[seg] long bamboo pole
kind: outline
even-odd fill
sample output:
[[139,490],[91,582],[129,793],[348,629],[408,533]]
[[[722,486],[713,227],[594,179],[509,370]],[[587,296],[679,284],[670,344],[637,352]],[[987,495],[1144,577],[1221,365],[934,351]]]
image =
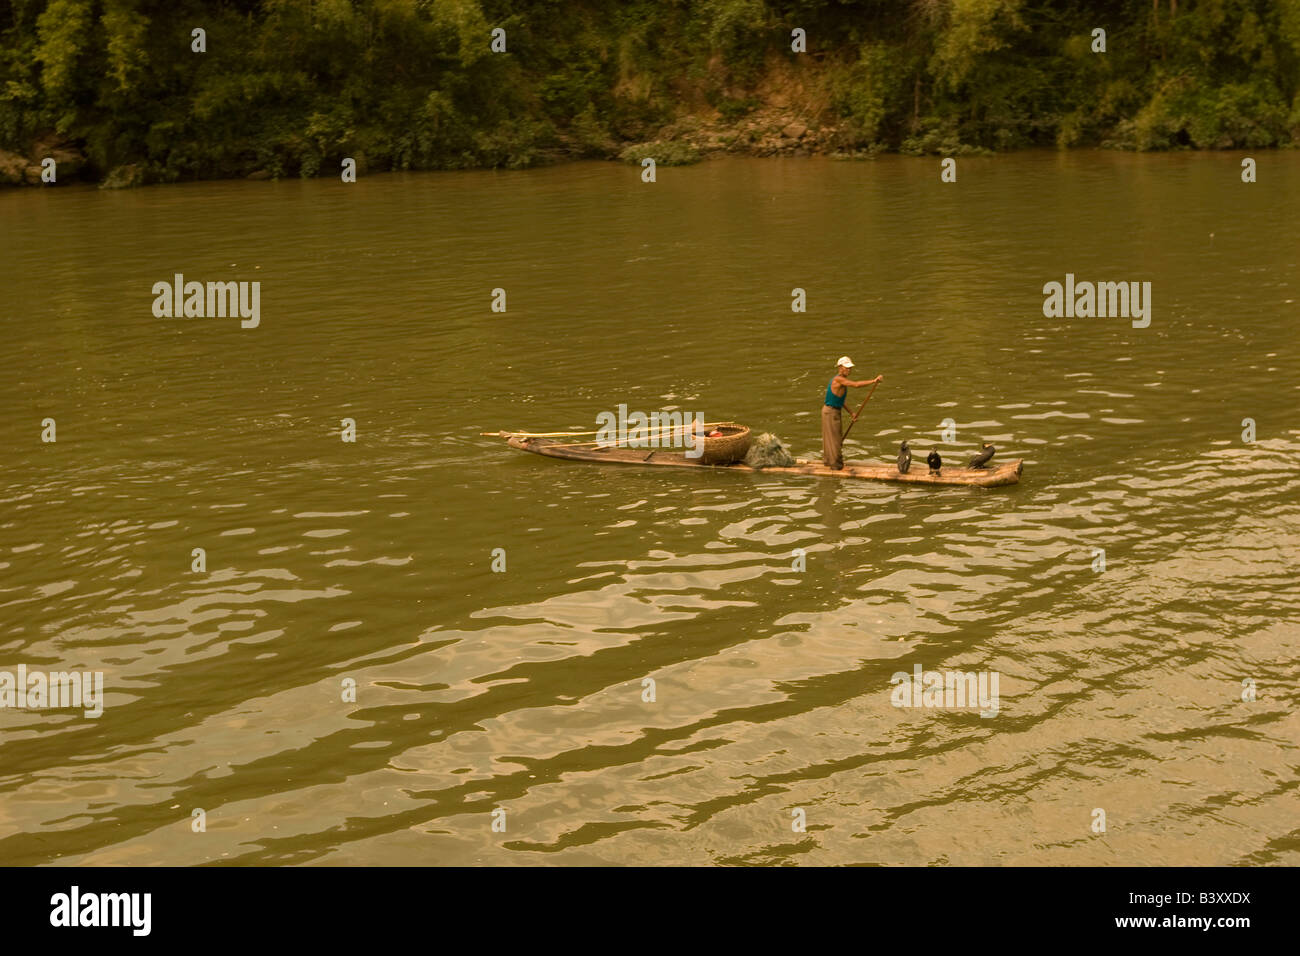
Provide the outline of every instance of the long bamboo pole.
[[[691,426],[675,426],[667,431],[667,435],[661,434],[662,429],[644,430],[637,429],[635,437],[638,439],[654,437],[661,440],[666,438],[670,440],[679,433],[687,433],[695,427],[693,423]],[[608,447],[618,447],[621,443],[617,441],[607,441],[596,440],[588,442],[565,443],[563,447],[583,447],[587,446]],[[705,423],[698,427],[702,429],[719,425],[733,424],[728,422],[719,422],[717,423]]]
[[[557,432],[546,433],[516,432],[499,431],[479,433],[484,437],[518,437],[522,438],[545,437],[575,437],[600,434],[599,430],[593,431]],[[653,434],[664,429],[664,426],[648,427],[644,429],[637,429],[637,434]],[[730,422],[714,422],[712,423],[702,423],[701,427],[707,428],[727,424],[734,424]],[[671,431],[677,431],[694,426],[693,422],[691,426],[672,426]]]
[[879,382],[875,382],[870,391],[857,412],[852,417],[850,424],[841,437],[841,443],[846,438],[862,412],[865,406],[872,396]]

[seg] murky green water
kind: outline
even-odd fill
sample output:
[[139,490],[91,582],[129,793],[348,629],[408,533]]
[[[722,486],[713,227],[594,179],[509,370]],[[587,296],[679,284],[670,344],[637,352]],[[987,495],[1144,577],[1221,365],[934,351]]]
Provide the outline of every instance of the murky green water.
[[[73,189],[0,193],[5,333],[0,501],[0,669],[102,670],[105,712],[0,709],[0,862],[125,863],[546,864],[603,863],[1300,864],[1300,664],[1300,269],[1300,155],[1261,153],[1259,183],[1240,183],[1239,156],[1080,154],[961,159],[958,184],[940,184],[937,159],[721,161],[660,172],[652,186],[634,168],[592,163],[531,172],[376,176],[357,182],[212,183],[114,193]],[[985,439],[1026,462],[1022,484],[1005,489],[948,489],[571,464],[515,452],[479,431],[593,429],[600,410],[678,408],[778,432],[799,454],[817,451],[821,392],[842,352],[884,380],[850,440],[850,458],[892,459],[901,437],[960,459]],[[914,667],[999,673],[999,714],[892,707],[890,676]],[[260,280],[262,320],[154,318],[152,285],[179,272],[196,281]],[[1044,318],[1042,285],[1070,272],[1081,281],[1152,281],[1152,320]],[[791,313],[792,288],[807,289],[808,313]],[[341,419],[357,421],[356,444],[339,440]],[[507,313],[490,312],[492,289],[506,289]],[[191,572],[192,548],[206,549],[207,573]],[[938,442],[945,417],[959,425],[955,443]],[[44,418],[56,420],[57,443],[40,441]]]

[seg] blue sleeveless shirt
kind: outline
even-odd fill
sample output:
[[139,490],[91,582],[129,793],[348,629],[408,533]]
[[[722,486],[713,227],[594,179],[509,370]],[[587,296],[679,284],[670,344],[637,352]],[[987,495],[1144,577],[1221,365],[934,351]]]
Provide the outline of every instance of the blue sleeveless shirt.
[[838,396],[833,392],[832,387],[834,380],[833,378],[827,385],[824,405],[834,408],[843,408],[847,395],[847,389],[845,396]]

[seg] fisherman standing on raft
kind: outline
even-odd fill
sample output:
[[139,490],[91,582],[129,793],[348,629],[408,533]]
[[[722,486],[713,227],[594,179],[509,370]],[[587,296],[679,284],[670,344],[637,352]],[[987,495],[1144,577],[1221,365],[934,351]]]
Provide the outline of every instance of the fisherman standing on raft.
[[848,388],[858,388],[876,384],[883,380],[883,376],[879,375],[873,380],[853,381],[846,376],[854,364],[848,356],[842,356],[837,363],[837,372],[827,386],[822,413],[823,458],[826,466],[837,470],[843,468],[842,447],[842,410],[845,403]]

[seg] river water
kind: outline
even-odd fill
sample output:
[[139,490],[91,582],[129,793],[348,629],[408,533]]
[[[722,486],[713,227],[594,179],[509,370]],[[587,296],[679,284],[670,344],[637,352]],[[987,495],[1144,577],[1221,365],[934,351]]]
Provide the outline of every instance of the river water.
[[[0,669],[102,671],[105,710],[0,709],[0,861],[9,864],[1300,864],[1300,583],[1300,154],[1260,153],[1258,183],[1241,183],[1239,155],[1079,153],[959,159],[957,183],[940,183],[938,158],[727,160],[661,170],[652,185],[633,167],[590,162],[534,171],[362,176],[361,181],[220,182],[107,192],[75,187],[0,193],[4,320],[0,500]],[[776,432],[799,454],[818,452],[821,394],[843,352],[863,377],[886,376],[849,441],[848,457],[892,461],[901,438],[959,461],[986,440],[1026,464],[1020,485],[991,490],[563,463],[514,451],[480,431],[594,429],[599,411],[673,408]],[[196,281],[261,281],[260,326],[229,318],[155,318],[151,288],[179,273]],[[1043,285],[1076,280],[1152,282],[1150,327],[1121,318],[1045,318]],[[891,675],[915,669],[997,674],[998,712],[893,706]],[[794,288],[806,290],[807,313],[791,312]]]

